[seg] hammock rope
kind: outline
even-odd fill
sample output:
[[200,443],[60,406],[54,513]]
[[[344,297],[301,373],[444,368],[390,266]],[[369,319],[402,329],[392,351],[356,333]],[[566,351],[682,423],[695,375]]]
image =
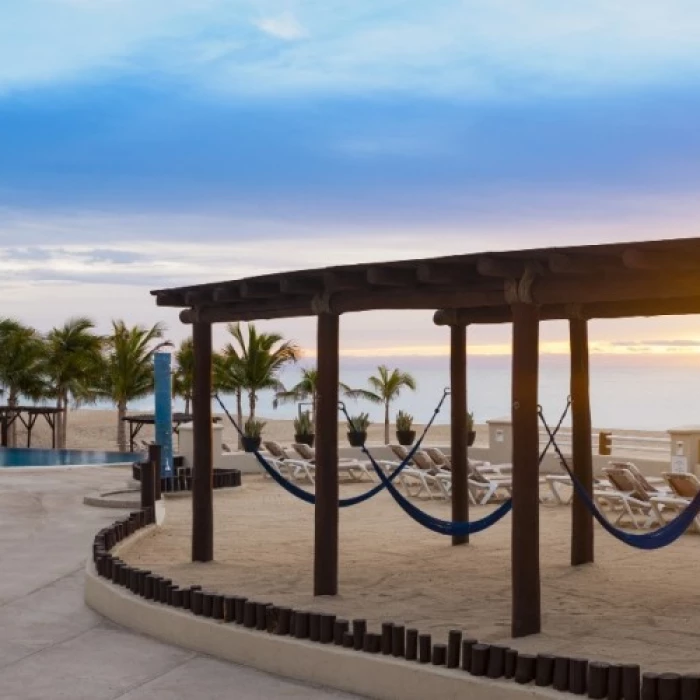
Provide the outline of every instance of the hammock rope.
[[[590,513],[608,533],[623,543],[639,549],[650,550],[658,549],[669,545],[676,541],[686,531],[700,511],[700,493],[696,495],[684,510],[672,520],[651,532],[642,534],[633,534],[613,525],[601,511],[585,487],[571,469],[543,415],[542,407],[538,405],[538,415],[549,436],[549,442],[553,445],[562,467],[570,477],[574,488]],[[571,405],[571,397],[568,397],[567,404],[559,424],[561,424]]]
[[[479,533],[497,523],[510,512],[512,505],[512,499],[506,500],[492,513],[476,521],[449,521],[432,516],[416,506],[404,497],[384,473],[382,468],[364,445],[361,449],[370,461],[381,483],[404,512],[416,522],[434,533],[447,536],[461,536]],[[350,425],[354,425],[343,405],[342,409]]]
[[[316,496],[297,485],[282,475],[257,449],[252,452],[258,462],[273,480],[292,495],[309,504],[314,505],[316,501]],[[403,470],[409,464],[420,447],[425,437],[438,415],[450,391],[445,389],[430,419],[416,443],[401,462],[388,477],[381,473],[390,484]],[[339,507],[350,507],[367,501],[382,491],[387,486],[380,479],[380,483],[363,493],[355,496],[339,500]],[[242,438],[244,433],[228,410],[217,392],[214,397],[235,429]],[[348,419],[349,423],[353,425],[348,415],[344,404],[340,401],[339,406]],[[363,451],[367,452],[363,445]]]

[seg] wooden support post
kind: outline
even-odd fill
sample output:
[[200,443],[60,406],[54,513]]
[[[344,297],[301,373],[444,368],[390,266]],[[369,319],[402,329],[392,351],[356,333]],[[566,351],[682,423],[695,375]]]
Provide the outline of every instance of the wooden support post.
[[160,466],[162,462],[161,453],[161,445],[153,443],[148,446],[148,460],[153,464],[154,484],[155,501],[161,500],[162,495],[161,490],[162,484]]
[[[570,330],[572,418],[573,464],[573,471],[588,493],[592,497],[593,481],[591,424],[589,386],[589,364],[587,320],[573,317],[569,322]],[[576,490],[574,490],[572,510],[571,566],[594,562],[594,539],[593,518]]]
[[8,416],[6,412],[2,412],[0,442],[2,447],[7,447],[8,445],[9,426],[8,421]]
[[519,302],[513,304],[512,413],[513,444],[512,449],[513,474],[512,513],[512,636],[519,637],[539,633],[541,625],[540,596],[539,525],[539,442],[537,403],[538,377],[538,342],[539,330],[538,311],[534,305]]
[[156,495],[155,483],[157,467],[155,460],[149,459],[141,463],[140,472],[140,483],[141,489],[140,493],[141,499],[141,508],[146,509],[150,508],[155,509]]
[[338,531],[339,511],[338,464],[338,395],[339,373],[339,316],[322,312],[318,317],[317,338],[318,385],[316,427],[316,494],[315,517],[314,586],[314,595],[336,595],[338,587]]
[[[452,475],[452,521],[463,522],[469,519],[468,469],[467,454],[467,382],[466,325],[452,325],[451,332],[450,377],[451,381],[451,453]],[[452,535],[452,545],[458,545],[469,543],[469,535]]]
[[212,416],[211,405],[212,383],[212,331],[210,323],[193,323],[194,366],[193,397],[193,463],[192,506],[192,561],[207,562],[213,560],[213,491]]
[[28,416],[27,426],[27,448],[31,448],[31,441],[33,428],[35,424],[39,414],[31,414],[31,412]]

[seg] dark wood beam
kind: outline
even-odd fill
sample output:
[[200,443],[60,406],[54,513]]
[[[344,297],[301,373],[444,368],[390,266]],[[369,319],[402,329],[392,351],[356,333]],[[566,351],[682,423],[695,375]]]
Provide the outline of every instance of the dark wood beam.
[[338,460],[338,396],[339,374],[339,319],[337,315],[323,313],[318,316],[317,337],[318,395],[317,402],[315,464],[316,481],[314,571],[314,595],[336,595],[338,591],[338,533],[339,511]]
[[675,252],[651,251],[632,248],[624,251],[622,258],[623,263],[627,268],[637,270],[665,271],[672,275],[676,271],[700,270],[700,255],[681,251]]
[[326,290],[332,293],[343,291],[350,291],[367,289],[368,285],[366,274],[364,271],[328,271],[323,274],[324,286]]
[[[573,472],[592,499],[593,481],[591,423],[589,385],[589,357],[587,323],[585,319],[575,318],[569,321],[570,339],[571,384],[572,410]],[[577,491],[574,489],[572,509],[571,560],[572,567],[594,562],[594,537],[593,518]]]
[[423,264],[418,266],[416,271],[418,281],[423,284],[434,285],[462,285],[475,277],[475,269],[468,267],[433,264]]
[[240,295],[242,299],[261,299],[279,297],[280,291],[279,282],[275,282],[244,280],[240,282]]
[[186,305],[184,293],[173,291],[171,292],[164,291],[156,293],[156,306],[168,306],[181,307]]
[[[450,430],[451,442],[452,488],[451,492],[452,522],[464,522],[469,520],[468,462],[467,457],[467,381],[466,326],[451,326],[450,331],[451,342],[450,349],[451,426]],[[452,540],[453,546],[469,543],[469,534],[464,535],[453,535]]]
[[367,280],[369,284],[381,286],[414,286],[417,280],[415,270],[389,267],[372,267],[367,270]]
[[657,274],[621,273],[608,276],[595,275],[575,277],[562,276],[535,280],[531,293],[536,304],[554,304],[558,303],[579,304],[630,301],[648,299],[662,300],[683,297],[698,296],[698,276],[687,272],[679,272],[672,275],[664,274]]
[[[587,319],[605,319],[635,317],[647,317],[700,314],[700,296],[669,299],[650,299],[616,302],[605,302],[580,305],[578,315]],[[509,306],[475,309],[441,309],[435,312],[433,320],[437,326],[511,323],[513,315]],[[571,317],[573,308],[562,304],[540,306],[540,320],[565,320]]]
[[529,304],[518,303],[513,305],[512,436],[512,537],[511,541],[512,577],[512,637],[521,637],[539,633],[541,628],[541,608],[539,537],[539,431],[537,407],[538,403],[538,321],[537,308]]
[[[434,309],[440,307],[468,307],[497,306],[504,303],[504,294],[502,290],[484,289],[466,287],[458,288],[436,286],[425,289],[380,288],[341,292],[334,294],[331,299],[332,312],[339,314],[358,311],[394,309]],[[288,297],[280,297],[273,300],[243,300],[239,303],[208,305],[182,311],[179,317],[184,324],[199,321],[213,323],[265,319],[300,317],[312,315],[311,300]]]
[[573,257],[569,255],[558,253],[552,253],[548,258],[548,267],[552,273],[562,275],[592,275],[601,273],[616,267],[621,268],[621,261],[611,258]]
[[324,290],[323,280],[319,279],[291,279],[283,278],[280,282],[280,290],[283,294],[292,295],[312,295],[320,293]]
[[333,310],[338,313],[362,311],[373,309],[379,310],[392,309],[426,309],[464,307],[498,306],[504,303],[504,293],[502,289],[496,290],[486,289],[482,290],[477,287],[434,287],[429,288],[369,290],[336,295],[333,299]]
[[525,262],[519,260],[497,259],[486,257],[478,259],[477,266],[477,270],[480,275],[484,276],[506,278],[518,278],[522,276],[525,270],[526,266]]
[[221,286],[215,288],[212,295],[214,302],[228,302],[240,299],[241,298],[239,286],[236,283],[231,285]]
[[205,290],[195,290],[185,293],[185,305],[191,306],[212,301],[213,290],[209,289]]
[[213,559],[213,467],[211,399],[212,393],[212,329],[210,324],[198,322],[193,325],[194,365],[194,381],[192,402],[193,418],[193,474],[192,497],[192,561],[208,562]]
[[213,323],[246,322],[260,320],[271,320],[285,318],[299,318],[313,315],[310,303],[301,304],[297,299],[290,306],[284,307],[259,306],[243,308],[238,305],[226,305],[182,310],[179,315],[180,321],[185,324],[195,323],[198,319],[204,322]]

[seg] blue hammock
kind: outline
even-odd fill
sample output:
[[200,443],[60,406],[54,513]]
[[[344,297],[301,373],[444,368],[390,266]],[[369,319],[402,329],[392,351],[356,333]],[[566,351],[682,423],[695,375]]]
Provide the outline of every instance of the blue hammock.
[[[490,527],[499,521],[509,513],[512,507],[512,498],[503,503],[492,513],[477,521],[447,521],[430,515],[413,504],[401,494],[391,481],[391,476],[387,477],[380,466],[364,445],[361,449],[370,461],[381,482],[381,486],[385,487],[404,512],[415,521],[424,527],[438,534],[450,536],[461,536],[480,532]],[[343,405],[342,409],[348,421],[353,424]]]
[[[314,505],[316,501],[316,495],[301,488],[286,478],[275,469],[257,449],[253,453],[257,461],[275,482],[297,498],[309,504]],[[431,418],[427,424],[418,440],[403,460],[387,478],[382,472],[382,476],[391,483],[411,461],[420,447],[425,436],[435,420],[449,394],[449,390],[445,390]],[[349,507],[365,502],[386,488],[384,482],[380,480],[380,483],[362,494],[339,500],[339,507]],[[218,394],[214,394],[215,398],[240,436],[245,435],[226,407]],[[352,425],[344,405],[340,403],[340,407]],[[367,453],[365,448],[362,449]]]
[[[563,467],[568,474],[577,493],[589,511],[602,527],[614,537],[625,544],[639,549],[650,550],[658,549],[673,543],[686,531],[700,511],[700,493],[696,495],[686,508],[675,518],[668,523],[651,532],[642,534],[632,534],[614,526],[602,513],[583,484],[576,476],[559,448],[553,435],[544,418],[541,407],[538,407],[539,416],[545,428]],[[571,404],[570,396],[565,411],[562,417],[566,415]]]

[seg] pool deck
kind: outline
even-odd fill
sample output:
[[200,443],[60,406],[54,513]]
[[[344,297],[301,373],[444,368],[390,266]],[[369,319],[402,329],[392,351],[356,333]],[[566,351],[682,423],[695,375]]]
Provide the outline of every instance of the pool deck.
[[83,601],[84,562],[94,533],[114,520],[115,511],[84,506],[81,501],[86,493],[112,488],[122,488],[131,474],[128,469],[43,469],[0,469],[0,560],[3,564],[0,579],[0,696],[5,700],[53,700],[60,697],[84,700],[182,700],[199,697],[215,700],[232,697],[232,687],[240,700],[283,697],[292,700],[324,700],[332,698],[350,700],[353,696],[292,682],[153,641],[109,623],[86,607]]

